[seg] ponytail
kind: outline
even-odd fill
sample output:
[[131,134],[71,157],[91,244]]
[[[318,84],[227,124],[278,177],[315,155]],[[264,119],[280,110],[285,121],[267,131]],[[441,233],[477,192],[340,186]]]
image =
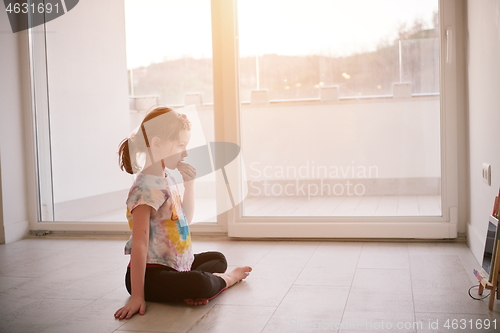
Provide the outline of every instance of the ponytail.
[[131,164],[129,148],[129,139],[127,138],[123,140],[122,140],[119,146],[118,154],[119,156],[119,165],[121,169],[121,170],[125,171],[130,174],[134,174],[133,169]]

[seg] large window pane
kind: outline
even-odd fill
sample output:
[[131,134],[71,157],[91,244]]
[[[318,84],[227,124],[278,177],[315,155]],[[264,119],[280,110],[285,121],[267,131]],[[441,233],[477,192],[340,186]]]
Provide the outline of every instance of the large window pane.
[[[213,138],[211,34],[210,0],[191,1],[187,4],[179,1],[153,1],[119,0],[105,1],[90,0],[82,2],[69,14],[47,24],[46,48],[49,107],[46,113],[47,124],[39,134],[50,138],[40,156],[45,168],[52,177],[50,183],[42,185],[42,221],[125,222],[125,201],[134,177],[119,170],[117,150],[119,143],[142,121],[147,109],[156,104],[163,104],[176,108],[193,105],[186,113],[199,131],[193,131],[190,146],[202,145]],[[214,176],[210,175],[196,181],[197,207],[194,221],[215,221]],[[175,170],[174,175],[181,184],[182,176]]]
[[[182,110],[193,124],[190,143],[188,149],[204,145],[209,141],[214,141],[212,41],[211,16],[211,7],[210,0],[194,0],[185,2],[172,0],[150,0],[146,1],[126,0],[127,64],[129,76],[129,90],[131,98],[131,121],[132,129],[139,125],[144,116],[146,108],[154,104],[161,104],[176,108],[191,105],[195,106],[188,111]],[[193,222],[216,221],[215,184],[215,173],[196,179],[195,185],[196,207]],[[182,177],[175,169],[173,174],[180,184]],[[179,185],[181,194],[184,186]],[[189,163],[189,155],[185,161]]]
[[[249,184],[249,195],[245,201],[243,216],[441,216],[440,119],[438,1],[359,0],[355,1],[242,1],[238,3],[240,60],[241,140]],[[259,24],[255,24],[254,17],[259,17]]]

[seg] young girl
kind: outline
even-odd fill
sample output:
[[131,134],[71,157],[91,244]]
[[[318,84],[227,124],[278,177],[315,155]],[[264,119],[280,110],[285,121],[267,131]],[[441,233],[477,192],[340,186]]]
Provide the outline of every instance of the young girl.
[[[137,177],[130,190],[127,201],[127,218],[132,234],[125,246],[125,254],[131,255],[125,278],[126,287],[131,297],[127,304],[115,312],[114,317],[120,319],[128,319],[138,312],[142,315],[146,312],[146,301],[165,302],[183,300],[190,305],[198,305],[205,304],[224,290],[246,277],[251,272],[251,266],[238,267],[226,274],[227,264],[224,254],[217,252],[206,252],[193,255],[189,227],[194,211],[194,195],[193,191],[196,169],[182,160],[187,156],[186,148],[190,139],[190,123],[186,116],[166,107],[156,107],[146,115],[137,131],[121,142],[119,149],[119,160],[121,169],[131,174],[137,173]],[[173,170],[177,168],[182,176],[185,188],[183,201],[181,200],[175,181],[166,168]]]

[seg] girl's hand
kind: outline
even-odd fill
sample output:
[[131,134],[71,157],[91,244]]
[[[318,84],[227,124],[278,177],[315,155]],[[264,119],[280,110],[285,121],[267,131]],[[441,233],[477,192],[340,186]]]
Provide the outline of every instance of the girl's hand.
[[135,313],[139,312],[140,315],[144,315],[146,311],[146,303],[144,300],[136,299],[131,298],[127,304],[126,305],[115,312],[114,317],[117,319],[128,319],[132,317]]
[[182,162],[177,163],[177,168],[181,174],[183,178],[183,182],[185,183],[194,180],[196,176],[196,169],[192,166],[189,164]]

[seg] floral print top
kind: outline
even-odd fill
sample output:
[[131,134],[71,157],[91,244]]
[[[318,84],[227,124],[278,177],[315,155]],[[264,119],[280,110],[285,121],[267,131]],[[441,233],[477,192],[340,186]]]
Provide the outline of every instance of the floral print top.
[[[131,212],[136,206],[144,204],[152,207],[150,220],[149,247],[146,263],[160,264],[168,266],[180,271],[190,271],[194,258],[191,243],[191,237],[187,220],[182,209],[182,203],[175,180],[168,172],[166,177],[162,177],[140,173],[137,177],[129,192],[127,202],[127,218],[131,231],[133,227],[133,220]],[[125,254],[131,254],[133,244],[132,235],[125,246]]]

